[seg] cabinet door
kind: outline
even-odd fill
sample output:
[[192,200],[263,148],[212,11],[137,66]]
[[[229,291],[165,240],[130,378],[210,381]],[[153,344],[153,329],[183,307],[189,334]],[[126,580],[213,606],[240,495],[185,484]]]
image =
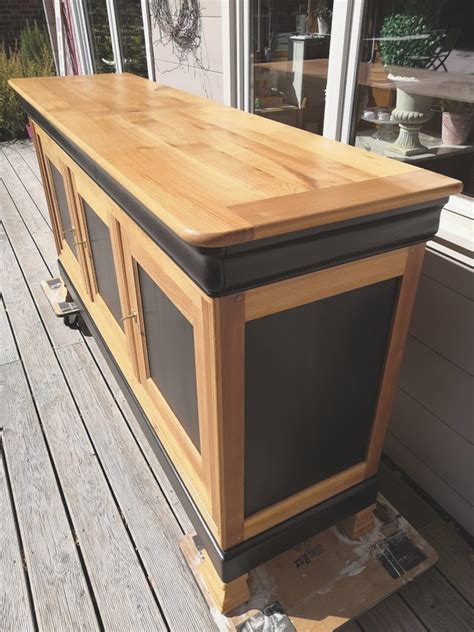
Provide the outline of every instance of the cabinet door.
[[76,168],[72,177],[79,226],[84,237],[84,245],[88,275],[90,282],[90,300],[89,309],[104,338],[114,353],[135,365],[129,319],[130,307],[124,285],[124,272],[121,230],[114,211],[117,205],[81,170]]
[[76,212],[70,161],[64,152],[35,124],[35,142],[44,181],[44,185],[52,223],[55,240],[59,256],[66,270],[79,290],[84,290],[89,293],[90,287],[83,245],[84,241],[83,236]]
[[161,430],[166,433],[166,439],[173,445],[167,448],[179,456],[179,461],[190,470],[193,477],[202,478],[202,428],[200,422],[196,368],[195,339],[195,306],[193,302],[196,290],[192,283],[168,258],[162,251],[145,236],[141,238],[128,230],[124,239],[124,251],[127,286],[129,293],[135,341],[138,375],[139,380],[160,416]]

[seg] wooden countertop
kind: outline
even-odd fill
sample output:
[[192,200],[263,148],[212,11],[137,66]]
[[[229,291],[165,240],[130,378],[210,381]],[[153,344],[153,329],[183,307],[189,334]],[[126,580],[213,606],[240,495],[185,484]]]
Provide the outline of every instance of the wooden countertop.
[[441,198],[460,191],[463,186],[458,181],[231,108],[128,74],[13,79],[10,83],[17,93],[148,208],[185,241],[199,246],[224,246],[291,232]]

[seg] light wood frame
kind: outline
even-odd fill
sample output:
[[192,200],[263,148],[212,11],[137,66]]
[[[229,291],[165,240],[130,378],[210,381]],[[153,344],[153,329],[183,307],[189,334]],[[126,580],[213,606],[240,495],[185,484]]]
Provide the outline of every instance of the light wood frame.
[[[396,250],[215,299],[208,296],[183,272],[157,244],[66,155],[57,148],[63,169],[70,172],[71,198],[84,240],[83,251],[85,280],[75,286],[85,305],[202,515],[221,548],[228,549],[361,482],[376,472],[387,426],[424,252],[424,244]],[[400,284],[366,457],[363,461],[250,516],[244,516],[244,443],[245,323],[252,320],[386,280],[400,277]],[[198,450],[149,376],[146,345],[137,268],[139,264],[193,327],[200,446]],[[124,331],[118,336],[113,325],[119,327],[97,294],[80,197],[84,198],[110,228],[123,316],[137,315],[125,321]],[[54,155],[53,142],[41,131],[39,149]],[[64,256],[64,248],[59,257],[76,285],[77,272],[71,273],[71,259]],[[55,205],[49,199],[54,223]]]
[[[83,245],[84,237],[77,217],[72,179],[72,171],[66,155],[43,130],[33,123],[34,140],[44,184],[45,192],[50,214],[56,246],[60,259],[71,274],[71,278],[78,287],[90,294],[89,276],[86,269],[87,265]],[[53,164],[62,176],[66,193],[67,205],[76,246],[77,256],[70,247],[66,239],[58,204],[52,175],[49,165]]]

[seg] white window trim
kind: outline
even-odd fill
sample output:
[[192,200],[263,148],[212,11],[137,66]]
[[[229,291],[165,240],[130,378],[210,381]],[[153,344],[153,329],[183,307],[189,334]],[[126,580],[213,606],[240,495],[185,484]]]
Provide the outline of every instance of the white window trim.
[[148,79],[155,81],[156,76],[155,73],[155,66],[153,48],[151,17],[150,9],[148,0],[141,0],[142,19],[143,23],[147,67]]
[[113,54],[115,63],[115,73],[123,73],[123,59],[118,31],[116,9],[114,0],[106,0],[106,5],[110,29]]
[[78,2],[70,2],[69,6],[74,32],[75,42],[79,60],[79,66],[81,74],[93,74],[93,69],[92,52],[90,47],[90,43],[87,31],[83,0],[79,0]]

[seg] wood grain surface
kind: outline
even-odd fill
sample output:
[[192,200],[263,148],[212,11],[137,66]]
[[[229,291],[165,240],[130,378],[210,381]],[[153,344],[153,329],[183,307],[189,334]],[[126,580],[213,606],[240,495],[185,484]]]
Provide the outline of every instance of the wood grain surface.
[[462,185],[458,181],[266,119],[231,108],[128,74],[108,74],[88,76],[13,79],[10,84],[17,93],[185,241],[202,246],[223,246],[244,242],[438,199],[460,191]]

